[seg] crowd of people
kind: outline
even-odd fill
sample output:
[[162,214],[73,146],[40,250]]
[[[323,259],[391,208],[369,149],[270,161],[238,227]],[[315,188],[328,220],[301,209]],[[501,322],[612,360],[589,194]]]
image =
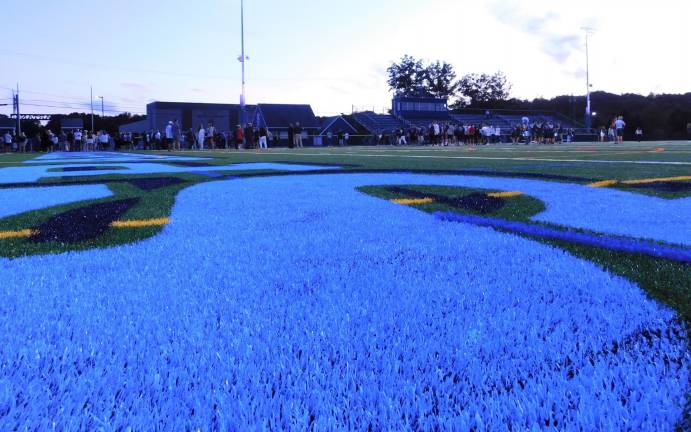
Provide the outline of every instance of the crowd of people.
[[[65,130],[56,133],[46,128],[31,136],[9,130],[2,132],[2,152],[57,151],[138,150],[162,150],[175,151],[180,150],[255,149],[262,150],[287,144],[288,148],[302,148],[307,133],[298,123],[290,124],[287,130],[274,131],[248,123],[244,126],[236,125],[233,131],[220,131],[211,123],[201,124],[195,129],[183,130],[178,120],[170,120],[163,129],[137,133],[127,132],[111,135],[107,131]],[[575,130],[549,121],[531,121],[523,116],[521,123],[507,130],[489,123],[467,124],[434,121],[426,126],[409,125],[409,127],[377,132],[368,137],[356,137],[356,144],[379,145],[427,145],[438,146],[461,145],[487,145],[497,143],[528,144],[551,144],[574,142]],[[602,127],[597,131],[600,142],[623,142],[626,123],[621,115],[611,121],[609,128]],[[320,144],[327,146],[346,146],[352,143],[350,133],[339,130],[325,132]],[[643,130],[637,126],[634,137],[640,142],[643,138]]]
[[548,121],[539,121],[531,123],[525,117],[523,122],[514,126],[507,135],[501,127],[490,124],[465,124],[445,122],[432,122],[427,127],[414,126],[376,133],[373,140],[375,145],[408,145],[406,144],[441,146],[458,145],[487,145],[497,143],[503,143],[509,140],[513,144],[552,144],[573,141],[575,133],[574,129],[566,128]]
[[[93,132],[77,129],[61,130],[58,134],[47,128],[42,128],[35,134],[30,136],[23,132],[16,133],[12,130],[5,130],[2,136],[2,152],[17,152],[21,153],[37,151],[45,152],[56,151],[87,151],[106,150],[114,148],[116,141],[108,132],[104,131]],[[126,137],[121,136],[117,139],[123,139]]]
[[[139,143],[139,148],[147,150],[167,150],[171,151],[185,149],[189,150],[246,149],[268,149],[270,145],[275,148],[280,145],[281,136],[277,133],[273,133],[267,128],[263,126],[257,126],[250,123],[244,126],[237,124],[233,131],[220,131],[210,122],[206,125],[200,124],[195,130],[191,128],[187,130],[182,129],[178,120],[170,120],[163,132],[159,130],[136,134],[134,140]],[[299,123],[289,125],[287,132],[288,148],[303,148],[304,132]]]
[[[609,121],[609,127],[601,126],[598,132],[599,140],[601,142],[623,142],[624,138],[624,130],[626,126],[623,116],[618,116]],[[635,130],[635,139],[639,142],[643,140],[643,130],[639,125]]]
[[[256,127],[250,123],[243,127],[238,124],[232,132],[221,132],[211,123],[192,129],[183,130],[178,120],[170,120],[163,130],[152,130],[144,132],[127,132],[111,134],[105,131],[94,132],[78,129],[63,129],[58,134],[47,128],[40,128],[39,132],[30,136],[23,132],[17,133],[10,129],[0,132],[0,152],[30,152],[119,150],[166,150],[170,151],[183,150],[250,149],[268,149],[269,145],[276,147],[280,145],[280,137],[278,133],[273,133],[265,127]],[[299,123],[290,125],[287,131],[288,147],[303,148],[304,132]]]

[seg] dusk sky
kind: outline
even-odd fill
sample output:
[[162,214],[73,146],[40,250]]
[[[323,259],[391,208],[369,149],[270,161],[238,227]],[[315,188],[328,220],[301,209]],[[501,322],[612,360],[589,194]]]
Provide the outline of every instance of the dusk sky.
[[[590,47],[590,67],[593,89],[619,93],[683,93],[691,91],[691,25],[691,3],[674,0],[659,0],[654,2],[523,0],[357,0],[343,1],[321,0],[245,0],[248,103],[310,103],[319,116],[351,111],[352,105],[380,109],[389,105],[391,96],[386,85],[386,67],[405,53],[428,60],[446,60],[454,65],[458,74],[503,71],[513,85],[512,96],[526,98],[585,93],[585,52],[583,26],[595,28]],[[104,96],[106,110],[143,113],[147,103],[155,100],[238,103],[240,90],[240,27],[239,0],[162,1],[132,0],[4,0],[3,7],[0,83],[0,103],[11,103],[11,88],[19,82],[24,112],[40,113],[88,111],[89,85],[93,85],[95,102],[100,112],[100,95]],[[11,114],[11,106],[0,107],[0,113]]]

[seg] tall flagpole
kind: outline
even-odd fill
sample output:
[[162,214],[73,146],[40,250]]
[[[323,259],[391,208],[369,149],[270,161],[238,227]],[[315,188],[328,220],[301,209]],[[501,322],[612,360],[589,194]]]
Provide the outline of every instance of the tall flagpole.
[[586,127],[589,133],[592,127],[592,114],[590,92],[591,94],[591,87],[589,79],[589,37],[593,31],[590,27],[582,27],[585,32],[585,40],[586,62],[586,84],[587,88],[586,97],[585,124]]
[[246,100],[246,92],[245,69],[245,62],[248,58],[245,56],[244,41],[244,0],[241,0],[241,55],[239,59],[241,63],[242,73],[242,92],[240,100],[240,124],[244,127],[247,123]]

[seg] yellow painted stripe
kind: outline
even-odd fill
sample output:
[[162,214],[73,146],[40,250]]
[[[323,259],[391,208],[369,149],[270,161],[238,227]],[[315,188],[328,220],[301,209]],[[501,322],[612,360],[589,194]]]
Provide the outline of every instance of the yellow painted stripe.
[[587,186],[593,188],[597,188],[608,187],[616,184],[619,182],[616,180],[605,180],[601,181],[588,184]]
[[0,232],[0,239],[22,238],[29,237],[37,233],[37,231],[30,229],[23,229],[25,230],[12,231],[8,231]]
[[632,180],[622,181],[622,183],[629,185],[643,184],[660,182],[677,181],[691,181],[691,176],[678,176],[676,177],[654,178],[644,179]]
[[501,198],[510,198],[520,196],[524,195],[522,194],[524,193],[517,191],[509,191],[507,192],[503,192],[489,193],[486,195],[490,197]]
[[139,220],[135,220],[115,221],[111,223],[111,227],[116,228],[139,228],[157,226],[161,226],[165,225],[169,223],[169,218],[157,218],[159,219]]
[[425,204],[434,202],[435,201],[431,198],[422,198],[418,199],[392,199],[391,202],[399,204],[408,205],[412,205]]

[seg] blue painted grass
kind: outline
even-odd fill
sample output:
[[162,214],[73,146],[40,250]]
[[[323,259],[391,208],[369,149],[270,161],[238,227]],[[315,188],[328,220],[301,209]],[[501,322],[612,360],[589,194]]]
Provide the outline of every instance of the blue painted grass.
[[212,178],[221,178],[225,176],[224,174],[219,173],[215,173],[207,171],[191,171],[190,173]]
[[74,202],[104,198],[112,196],[112,193],[106,185],[79,185],[77,186],[62,186],[39,188],[30,188],[0,189],[0,218],[11,216],[26,212]]
[[[117,163],[118,169],[107,169],[108,163],[101,164],[102,170],[78,170],[85,165],[74,164],[60,165],[28,166],[0,168],[0,184],[35,182],[42,178],[99,176],[106,175],[131,175],[177,173],[185,173],[199,171],[199,167],[185,167],[151,162],[153,163]],[[326,168],[322,166],[317,166],[293,164],[263,163],[239,163],[241,164],[223,165],[205,167],[205,172],[220,171],[242,171],[265,170],[277,170],[293,172],[309,171],[331,169],[335,169],[339,167]],[[51,170],[66,169],[71,171],[55,172]],[[88,161],[92,165],[97,165],[92,161]]]
[[439,429],[513,430],[671,430],[682,415],[689,382],[688,339],[674,312],[649,299],[638,287],[564,251],[531,240],[467,224],[450,224],[425,213],[359,193],[355,188],[368,185],[461,183],[466,180],[447,176],[345,174],[256,178],[202,183],[179,193],[170,222],[157,237],[135,244],[106,249],[0,261],[3,299],[0,313],[0,430],[155,430],[307,430],[430,430]]
[[138,161],[185,161],[208,160],[212,158],[207,158],[186,156],[151,154],[112,152],[53,152],[22,162],[28,164],[63,163],[86,162],[98,161],[103,162]]
[[545,238],[552,240],[561,240],[577,244],[597,247],[615,251],[642,254],[657,258],[662,258],[684,263],[691,263],[691,250],[673,247],[632,239],[620,238],[604,235],[599,235],[560,230],[543,226],[514,221],[508,221],[500,219],[446,212],[435,212],[434,216],[441,220],[464,223],[504,230],[514,233]]

